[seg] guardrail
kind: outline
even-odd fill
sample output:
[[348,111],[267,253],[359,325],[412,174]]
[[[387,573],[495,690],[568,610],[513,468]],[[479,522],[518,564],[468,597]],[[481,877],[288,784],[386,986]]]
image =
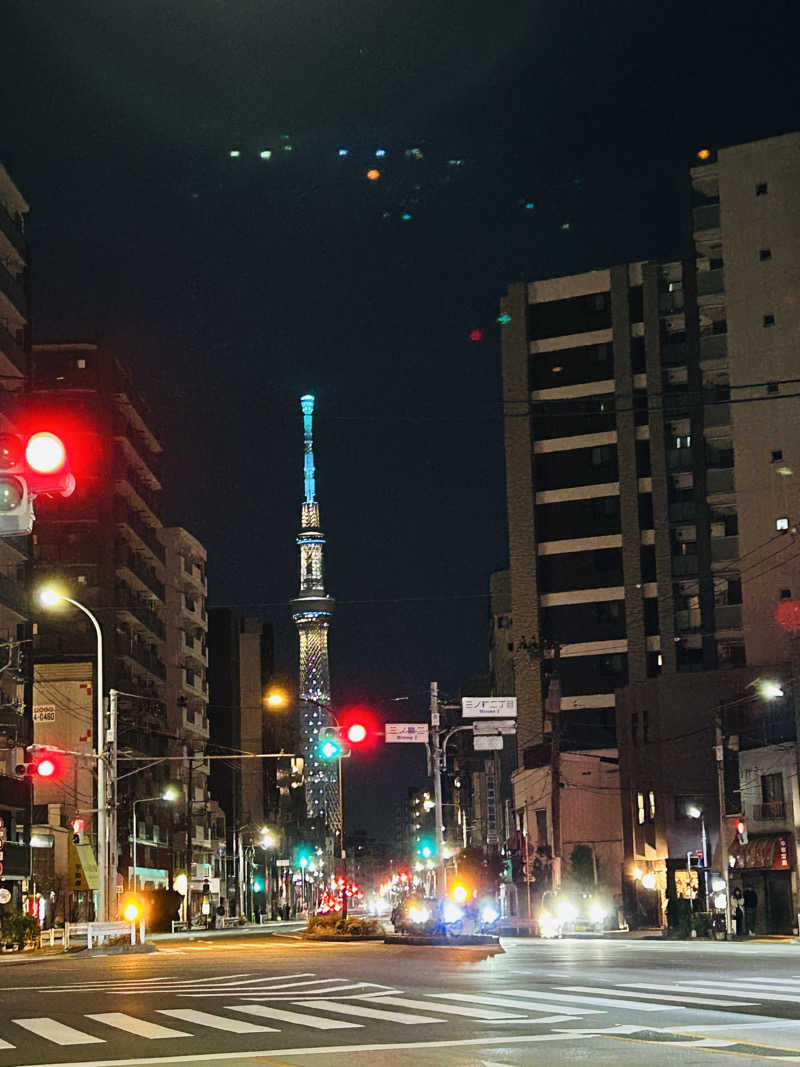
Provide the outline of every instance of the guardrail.
[[[131,945],[135,945],[137,941],[137,927],[134,921],[111,922],[66,923],[63,930],[63,943],[66,952],[76,942],[81,942],[85,939],[89,950],[95,945],[102,945],[107,939],[129,935]],[[144,943],[145,937],[145,930],[144,919],[139,922],[138,937],[139,943]]]
[[[216,919],[210,919],[208,925],[192,924],[191,929],[201,930],[226,929],[233,927],[237,927],[241,925],[239,916],[223,916]],[[171,932],[190,932],[189,924],[184,920],[175,920],[171,922]],[[221,920],[221,925],[217,927],[216,923]]]

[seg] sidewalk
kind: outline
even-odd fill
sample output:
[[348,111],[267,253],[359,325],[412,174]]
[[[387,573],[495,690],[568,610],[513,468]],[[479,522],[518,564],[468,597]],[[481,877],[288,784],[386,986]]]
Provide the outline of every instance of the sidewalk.
[[162,941],[196,939],[210,939],[243,936],[252,936],[260,933],[273,934],[282,932],[293,933],[305,928],[308,920],[279,920],[261,924],[247,924],[242,926],[232,927],[221,930],[200,928],[172,933],[147,933],[147,941]]

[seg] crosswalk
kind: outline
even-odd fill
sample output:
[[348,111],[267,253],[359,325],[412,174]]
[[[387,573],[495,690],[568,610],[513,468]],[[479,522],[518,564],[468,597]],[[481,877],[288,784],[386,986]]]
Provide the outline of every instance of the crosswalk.
[[[737,977],[729,974],[722,980],[695,978],[671,982],[596,982],[591,985],[572,983],[561,977],[539,980],[533,986],[472,990],[405,991],[388,986],[342,978],[320,978],[308,971],[267,977],[244,973],[186,980],[165,978],[94,983],[81,990],[97,996],[136,994],[137,1012],[113,1010],[68,1013],[51,1008],[53,1014],[0,1018],[0,1067],[9,1061],[15,1049],[30,1049],[31,1039],[59,1047],[110,1044],[126,1036],[141,1042],[166,1042],[200,1038],[209,1031],[224,1032],[232,1041],[266,1035],[322,1032],[355,1039],[355,1032],[381,1024],[397,1027],[444,1027],[457,1022],[482,1028],[519,1027],[524,1034],[532,1027],[574,1026],[576,1034],[594,1026],[607,1027],[622,1014],[624,1022],[660,1027],[687,1019],[690,1008],[704,1013],[726,1011],[741,1019],[743,1011],[754,1023],[760,1013],[769,1015],[779,1001],[800,1020],[800,975],[780,981],[770,977]],[[141,993],[152,993],[157,997],[142,1008]],[[201,1007],[184,999],[203,996],[208,1002]]]

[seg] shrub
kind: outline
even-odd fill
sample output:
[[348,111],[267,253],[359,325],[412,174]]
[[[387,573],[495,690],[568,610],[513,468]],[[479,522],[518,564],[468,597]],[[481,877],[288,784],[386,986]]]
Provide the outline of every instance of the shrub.
[[306,933],[318,936],[379,936],[382,932],[382,928],[377,920],[361,917],[349,917],[345,920],[339,915],[333,913],[326,915],[310,916],[308,922]]
[[7,945],[17,945],[21,950],[25,943],[35,941],[40,932],[40,927],[35,917],[21,912],[8,912],[0,915],[0,941]]

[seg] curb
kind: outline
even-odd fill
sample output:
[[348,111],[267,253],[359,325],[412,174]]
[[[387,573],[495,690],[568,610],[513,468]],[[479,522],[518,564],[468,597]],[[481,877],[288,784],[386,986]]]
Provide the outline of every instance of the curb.
[[395,945],[430,946],[454,948],[471,947],[496,948],[500,953],[505,951],[500,944],[500,939],[492,935],[463,935],[459,937],[450,937],[415,935],[404,935],[394,934],[385,936],[384,944]]
[[322,936],[302,935],[303,941],[316,942],[369,942],[384,941],[386,935],[382,934],[364,935],[326,935]]

